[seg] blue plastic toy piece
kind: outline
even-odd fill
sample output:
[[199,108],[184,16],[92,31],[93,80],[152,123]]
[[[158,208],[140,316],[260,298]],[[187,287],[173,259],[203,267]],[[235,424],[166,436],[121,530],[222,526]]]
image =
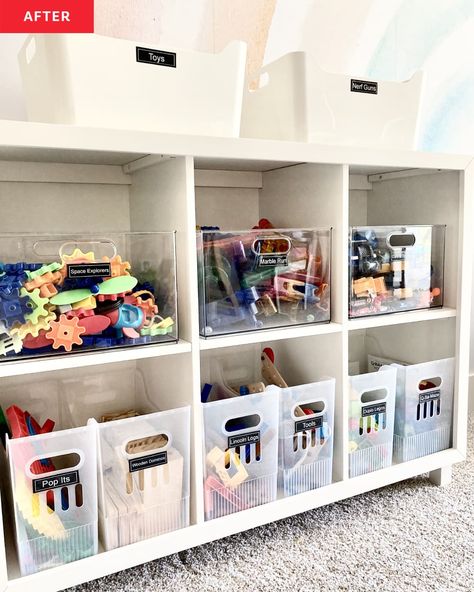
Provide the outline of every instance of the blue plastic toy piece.
[[25,315],[31,313],[31,304],[29,307],[30,300],[28,296],[21,296],[17,287],[8,294],[0,293],[0,321],[4,322],[7,328],[11,328],[14,323],[24,324],[26,322]]

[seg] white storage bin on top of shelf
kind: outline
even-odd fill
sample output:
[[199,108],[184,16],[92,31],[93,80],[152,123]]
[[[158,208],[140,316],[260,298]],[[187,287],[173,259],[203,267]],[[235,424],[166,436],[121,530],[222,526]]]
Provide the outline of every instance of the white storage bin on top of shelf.
[[334,419],[335,379],[329,378],[313,383],[281,389],[273,386],[267,387],[267,392],[278,391],[280,398],[279,457],[279,472],[278,483],[285,496],[289,496],[328,485],[332,482],[333,436]]
[[203,407],[204,424],[205,472],[204,494],[205,500],[205,516],[207,520],[216,518],[275,500],[277,495],[278,445],[278,392],[264,392],[205,403]]
[[99,519],[102,542],[107,550],[132,543],[185,527],[189,525],[189,486],[190,408],[186,407],[159,412],[148,398],[141,373],[131,368],[88,375],[64,381],[68,413],[70,421],[81,424],[91,418],[91,423],[96,425],[99,439]]
[[[98,550],[97,509],[96,439],[94,430],[90,426],[11,439],[7,439],[7,453],[10,469],[16,540],[21,575],[27,575],[48,568],[57,566],[95,554]],[[57,383],[52,380],[22,385],[21,389],[5,387],[2,393],[2,404],[16,404],[23,410],[27,409],[41,427],[49,419],[57,423],[60,415],[58,407]],[[25,427],[31,434],[39,431],[32,419],[25,419]]]
[[394,419],[397,369],[392,367],[383,366],[378,372],[359,375],[349,377],[350,391],[349,430],[349,477],[355,477],[376,470],[390,466],[392,462]]
[[170,50],[148,44],[90,34],[65,34],[60,35],[37,35],[29,36],[19,54],[19,59],[29,120],[47,122],[177,133],[225,136],[238,136],[240,123],[247,46],[242,42],[233,42],[218,55],[179,50]]
[[408,149],[414,148],[423,76],[421,70],[406,82],[373,81],[354,79],[349,75],[325,72],[306,52],[293,52],[285,55],[262,69],[260,88],[244,93],[241,136],[312,142],[325,144],[330,143],[358,145],[384,145],[391,148]]
[[394,434],[394,456],[397,461],[407,461],[446,449],[450,447],[454,384],[454,357],[425,363],[403,366],[397,366],[397,389]]

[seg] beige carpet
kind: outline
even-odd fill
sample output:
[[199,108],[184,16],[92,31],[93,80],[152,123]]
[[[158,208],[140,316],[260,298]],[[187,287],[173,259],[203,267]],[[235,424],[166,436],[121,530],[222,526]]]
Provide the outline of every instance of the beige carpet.
[[77,592],[95,591],[164,592],[272,591],[283,592],[309,591],[332,592],[429,592],[474,591],[474,422],[470,424],[469,461],[455,467],[452,485],[442,488],[432,485],[426,477],[421,477],[263,527],[160,560],[72,589]]

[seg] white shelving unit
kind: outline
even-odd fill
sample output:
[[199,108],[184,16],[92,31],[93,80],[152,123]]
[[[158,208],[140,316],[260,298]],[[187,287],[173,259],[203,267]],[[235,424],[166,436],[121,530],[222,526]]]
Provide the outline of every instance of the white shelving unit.
[[[288,142],[169,135],[118,130],[88,129],[56,125],[0,121],[0,232],[44,231],[65,232],[83,227],[89,230],[177,230],[178,295],[180,340],[177,344],[142,347],[33,360],[0,363],[0,405],[3,384],[32,380],[39,374],[72,373],[83,367],[135,365],[154,387],[153,398],[162,410],[188,404],[192,406],[191,485],[191,527],[25,577],[19,575],[5,487],[2,493],[5,541],[0,531],[0,590],[16,591],[59,590],[201,544],[427,472],[436,484],[448,482],[452,465],[466,458],[466,438],[471,282],[472,202],[474,195],[474,168],[469,157],[314,145]],[[208,522],[204,522],[201,387],[201,367],[222,349],[237,352],[248,344],[272,345],[286,374],[308,383],[318,373],[336,377],[336,395],[333,485],[287,498]],[[199,337],[195,224],[218,224],[224,229],[252,227],[260,217],[269,217],[277,227],[333,226],[331,323],[234,335],[204,340]],[[386,356],[416,362],[452,355],[456,357],[453,444],[448,450],[355,478],[348,478],[348,362],[357,362],[361,368],[373,343]],[[353,320],[347,320],[348,296],[347,243],[350,224],[416,224],[447,224],[444,308]]]

